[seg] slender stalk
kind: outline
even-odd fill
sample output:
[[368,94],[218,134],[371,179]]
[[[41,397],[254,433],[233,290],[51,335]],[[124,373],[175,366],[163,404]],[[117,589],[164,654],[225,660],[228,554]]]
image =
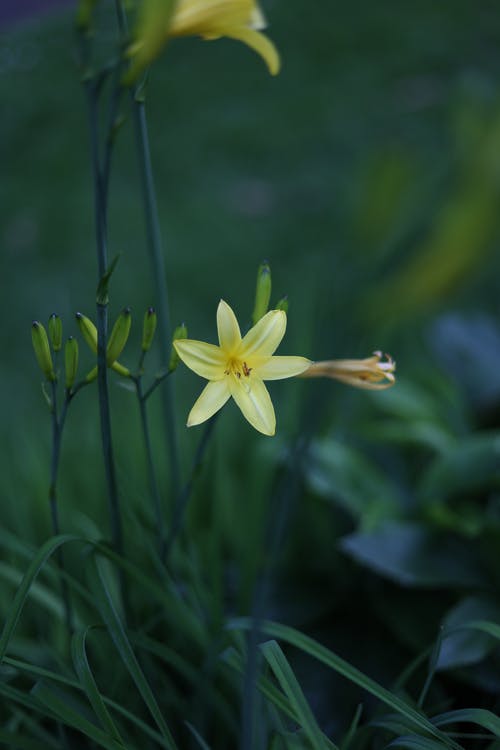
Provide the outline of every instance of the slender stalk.
[[156,474],[153,458],[152,447],[147,410],[146,399],[142,385],[142,379],[139,375],[135,380],[136,391],[138,399],[143,436],[146,455],[150,491],[157,528],[159,555],[161,560],[164,560],[166,545],[166,537],[164,517],[162,511],[160,494]]
[[[60,534],[60,527],[58,507],[57,484],[63,430],[69,402],[68,396],[64,400],[60,415],[58,415],[57,398],[57,384],[55,380],[52,384],[52,447],[49,494],[50,511],[53,535],[56,536]],[[69,637],[73,632],[73,615],[68,586],[66,581],[62,575],[60,579],[61,591],[65,613],[66,624]],[[56,553],[57,564],[61,572],[65,571],[64,557],[62,547],[59,547]]]
[[[159,340],[162,352],[169,353],[172,339],[168,289],[163,255],[161,234],[153,175],[149,139],[144,100],[135,93],[132,93],[132,106],[141,176],[149,254],[154,284],[158,315]],[[173,387],[170,377],[162,391],[162,406],[170,463],[171,494],[174,499],[178,496],[180,481],[179,456],[175,417]]]
[[243,684],[242,707],[242,719],[240,743],[240,750],[255,750],[260,746],[257,732],[258,700],[257,683],[260,659],[258,646],[261,639],[261,624],[266,615],[266,610],[272,591],[273,575],[292,508],[298,495],[299,483],[302,460],[309,444],[307,439],[299,439],[290,450],[285,472],[273,495],[269,510],[266,549],[266,562],[257,581],[253,598],[252,613],[253,623],[247,639],[247,659]]
[[[97,353],[99,405],[103,454],[107,487],[107,492],[112,539],[116,551],[121,553],[123,549],[123,534],[113,449],[106,358],[108,311],[107,294],[104,298],[100,295],[97,301],[97,320],[98,342]],[[89,79],[85,85],[86,89],[89,121],[91,157],[94,187],[95,223],[98,275],[98,280],[102,281],[106,274],[108,265],[106,227],[106,199],[100,163],[97,94],[94,82]],[[111,146],[108,141],[107,148]]]
[[201,466],[213,432],[218,417],[219,411],[208,421],[196,450],[188,480],[181,491],[176,497],[171,525],[166,543],[165,552],[163,562],[167,562],[174,543],[182,527],[188,502],[191,495],[195,479]]

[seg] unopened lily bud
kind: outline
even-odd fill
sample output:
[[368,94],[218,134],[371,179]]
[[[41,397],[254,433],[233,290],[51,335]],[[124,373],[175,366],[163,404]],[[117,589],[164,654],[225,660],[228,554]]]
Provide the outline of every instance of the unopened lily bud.
[[77,312],[75,316],[81,333],[84,339],[90,348],[95,353],[97,353],[97,344],[98,336],[97,329],[93,322],[90,319],[79,312]]
[[258,270],[256,287],[254,311],[252,317],[253,323],[254,325],[267,313],[271,294],[271,272],[270,267],[267,261],[263,261]]
[[289,305],[288,298],[289,297],[285,296],[279,300],[276,304],[274,309],[283,311],[288,314],[288,309]]
[[78,29],[82,31],[87,31],[91,25],[92,15],[95,7],[97,3],[97,0],[80,0],[77,10],[76,19],[76,24]]
[[39,366],[43,374],[47,380],[53,382],[56,378],[53,366],[52,358],[49,345],[48,337],[44,327],[39,321],[33,321],[32,326],[32,342],[36,358]]
[[131,312],[130,308],[124,308],[118,317],[113,327],[107,344],[106,359],[108,366],[111,366],[119,357],[125,346],[129,336],[131,325]]
[[144,316],[142,343],[141,345],[143,353],[149,351],[153,340],[157,324],[157,316],[153,307],[150,307],[146,312]]
[[64,355],[65,357],[65,386],[67,390],[70,390],[74,384],[76,377],[78,366],[79,350],[78,341],[71,335],[66,342]]
[[63,331],[62,326],[62,321],[60,317],[54,312],[49,318],[48,327],[48,331],[51,345],[54,352],[59,352],[62,347],[62,335]]
[[[187,328],[184,323],[174,329],[172,341],[174,342],[179,340],[186,339],[188,335]],[[180,359],[174,345],[172,345],[170,358],[168,370],[171,372],[175,371],[179,363]]]

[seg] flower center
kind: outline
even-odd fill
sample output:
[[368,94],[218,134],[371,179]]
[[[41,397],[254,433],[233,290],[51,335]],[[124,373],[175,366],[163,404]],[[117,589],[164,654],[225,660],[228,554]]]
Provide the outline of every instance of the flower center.
[[236,358],[230,358],[226,365],[225,374],[234,376],[238,379],[244,377],[248,378],[253,368],[248,367],[247,363]]

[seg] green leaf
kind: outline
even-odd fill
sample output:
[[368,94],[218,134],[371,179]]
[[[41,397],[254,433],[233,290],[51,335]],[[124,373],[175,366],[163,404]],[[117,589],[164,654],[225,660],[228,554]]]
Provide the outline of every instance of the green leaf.
[[409,735],[400,737],[390,743],[387,747],[390,748],[402,748],[405,750],[445,750],[447,745],[432,739],[416,735]]
[[[311,638],[288,626],[270,621],[261,621],[259,625],[260,631],[270,636],[284,641],[315,658],[363,689],[411,721],[413,725],[441,740],[449,747],[460,747],[452,739],[443,734],[421,713],[408,704],[398,696],[392,693],[330,650],[315,641]],[[251,618],[233,618],[227,624],[228,629],[243,630],[249,630],[254,626]]]
[[47,686],[42,683],[38,683],[32,690],[32,694],[42,705],[46,707],[63,723],[81,732],[87,737],[108,750],[123,750],[124,746],[122,743],[117,741],[100,730],[80,713],[74,706],[74,702],[68,694]]
[[84,631],[78,632],[73,635],[71,643],[71,650],[74,667],[83,688],[96,715],[99,719],[104,730],[119,743],[124,744],[119,732],[111,717],[105,705],[96,683],[89,664],[86,651],[86,638],[91,627],[87,627]]
[[484,585],[483,575],[478,561],[477,548],[466,540],[459,540],[444,532],[430,531],[421,523],[389,521],[372,533],[354,533],[343,538],[340,543],[341,548],[361,564],[403,586],[420,586],[428,588],[455,587],[475,587]]
[[[484,619],[500,621],[500,607],[495,601],[482,597],[471,596],[464,599],[449,611],[443,621],[443,638],[436,669],[442,670],[476,664],[487,656],[497,645],[495,636],[478,628],[470,627],[470,623]],[[500,626],[495,626],[500,630]]]
[[450,724],[463,723],[472,723],[482,727],[493,733],[496,737],[500,737],[500,718],[489,710],[474,708],[469,709],[464,709],[456,710],[444,713],[432,718],[432,722],[437,726],[446,726]]
[[184,723],[195,739],[199,746],[203,750],[211,750],[210,746],[206,742],[195,728],[190,722],[186,721]]
[[393,484],[387,479],[387,475],[354,448],[334,440],[315,441],[310,449],[309,458],[305,471],[308,485],[314,492],[338,505],[358,519],[364,529],[373,528],[381,519],[398,515],[401,504]]
[[9,613],[5,622],[0,641],[0,663],[2,662],[9,644],[10,639],[14,631],[31,588],[39,572],[46,562],[55,551],[64,544],[70,541],[79,541],[78,537],[71,535],[61,535],[49,539],[39,550],[26,572],[9,609]]
[[177,750],[176,744],[150,687],[137,660],[130,644],[110,593],[102,567],[102,560],[95,556],[91,561],[89,573],[92,588],[96,596],[96,604],[106,626],[124,665],[132,678],[137,688],[156,723],[166,743],[169,750]]
[[261,651],[283,690],[296,714],[298,722],[302,727],[314,750],[327,750],[328,746],[297,680],[289,664],[280,647],[276,641],[270,641],[260,645]]

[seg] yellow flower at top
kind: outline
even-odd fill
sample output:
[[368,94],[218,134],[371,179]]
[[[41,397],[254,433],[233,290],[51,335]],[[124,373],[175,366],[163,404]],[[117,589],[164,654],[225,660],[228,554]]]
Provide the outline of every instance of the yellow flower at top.
[[226,37],[241,41],[258,53],[265,61],[271,74],[276,75],[280,68],[280,60],[279,55],[273,43],[260,31],[266,27],[266,21],[256,0],[178,0],[168,28],[168,37],[190,36],[197,35],[209,40]]
[[209,381],[191,410],[187,423],[188,427],[200,424],[214,415],[232,396],[244,416],[255,429],[266,435],[274,435],[276,424],[274,408],[264,380],[277,380],[299,375],[310,367],[311,361],[301,356],[273,356],[285,333],[286,327],[286,313],[281,310],[272,310],[265,315],[242,338],[237,320],[230,306],[221,299],[217,312],[217,322],[219,345],[187,339],[174,341],[173,344],[181,360],[195,373]]

